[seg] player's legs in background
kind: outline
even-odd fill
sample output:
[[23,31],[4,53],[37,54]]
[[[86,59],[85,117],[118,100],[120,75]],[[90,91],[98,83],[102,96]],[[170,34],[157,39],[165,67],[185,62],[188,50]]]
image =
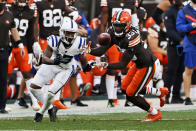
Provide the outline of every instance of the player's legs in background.
[[[109,70],[107,71],[106,80],[106,86],[108,97],[108,107],[112,107],[116,106],[114,104],[114,95],[115,97],[117,93],[117,89],[114,89],[115,79],[115,75],[117,75],[117,74],[116,70]],[[119,56],[120,54],[116,46],[114,44],[107,52],[106,54],[108,55],[109,63],[112,63],[119,62]]]
[[72,75],[72,76],[69,81],[71,92],[72,97],[71,104],[73,106],[89,106],[87,104],[83,104],[79,98],[78,99],[77,90],[78,92],[77,85],[77,78],[76,80],[77,76],[76,75]]

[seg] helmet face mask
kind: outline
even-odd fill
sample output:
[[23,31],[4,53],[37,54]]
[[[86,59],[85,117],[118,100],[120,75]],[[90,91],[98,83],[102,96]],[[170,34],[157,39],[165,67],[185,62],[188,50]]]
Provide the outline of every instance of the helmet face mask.
[[18,8],[22,9],[27,6],[28,6],[28,1],[26,0],[16,0],[16,3],[15,3]]
[[116,36],[120,36],[119,37],[123,35],[125,31],[126,25],[125,23],[112,23],[113,28]]
[[77,35],[77,33],[76,32],[72,32],[64,30],[61,30],[61,39],[67,46],[72,45]]
[[114,31],[114,33],[116,37],[120,37],[124,36],[126,32],[128,32],[131,26],[131,18],[130,14],[126,11],[119,11],[115,13],[112,18],[112,27]]

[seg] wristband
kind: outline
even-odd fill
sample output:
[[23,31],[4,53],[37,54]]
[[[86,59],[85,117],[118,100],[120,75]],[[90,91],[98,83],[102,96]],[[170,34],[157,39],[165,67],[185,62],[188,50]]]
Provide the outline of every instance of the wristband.
[[16,43],[16,45],[20,48],[24,48],[24,46],[21,40],[18,40]]
[[20,44],[18,44],[19,49],[20,48],[24,48],[24,46],[21,42]]

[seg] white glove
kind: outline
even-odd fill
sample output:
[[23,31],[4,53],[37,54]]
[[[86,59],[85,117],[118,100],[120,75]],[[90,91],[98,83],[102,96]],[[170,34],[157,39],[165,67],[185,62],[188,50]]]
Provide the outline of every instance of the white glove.
[[88,63],[93,69],[95,67],[96,63],[94,60],[90,60],[92,61],[88,61]]

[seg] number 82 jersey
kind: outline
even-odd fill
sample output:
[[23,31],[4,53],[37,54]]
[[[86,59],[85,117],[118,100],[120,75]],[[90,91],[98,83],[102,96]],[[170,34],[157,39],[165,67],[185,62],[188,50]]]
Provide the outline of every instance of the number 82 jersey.
[[65,0],[55,0],[53,4],[49,4],[49,3],[43,0],[40,2],[36,2],[37,9],[39,16],[39,23],[40,29],[39,33],[40,38],[44,39],[46,40],[48,36],[52,35],[53,34],[58,34],[58,32],[60,25],[62,14],[63,10],[64,11],[66,4]]

